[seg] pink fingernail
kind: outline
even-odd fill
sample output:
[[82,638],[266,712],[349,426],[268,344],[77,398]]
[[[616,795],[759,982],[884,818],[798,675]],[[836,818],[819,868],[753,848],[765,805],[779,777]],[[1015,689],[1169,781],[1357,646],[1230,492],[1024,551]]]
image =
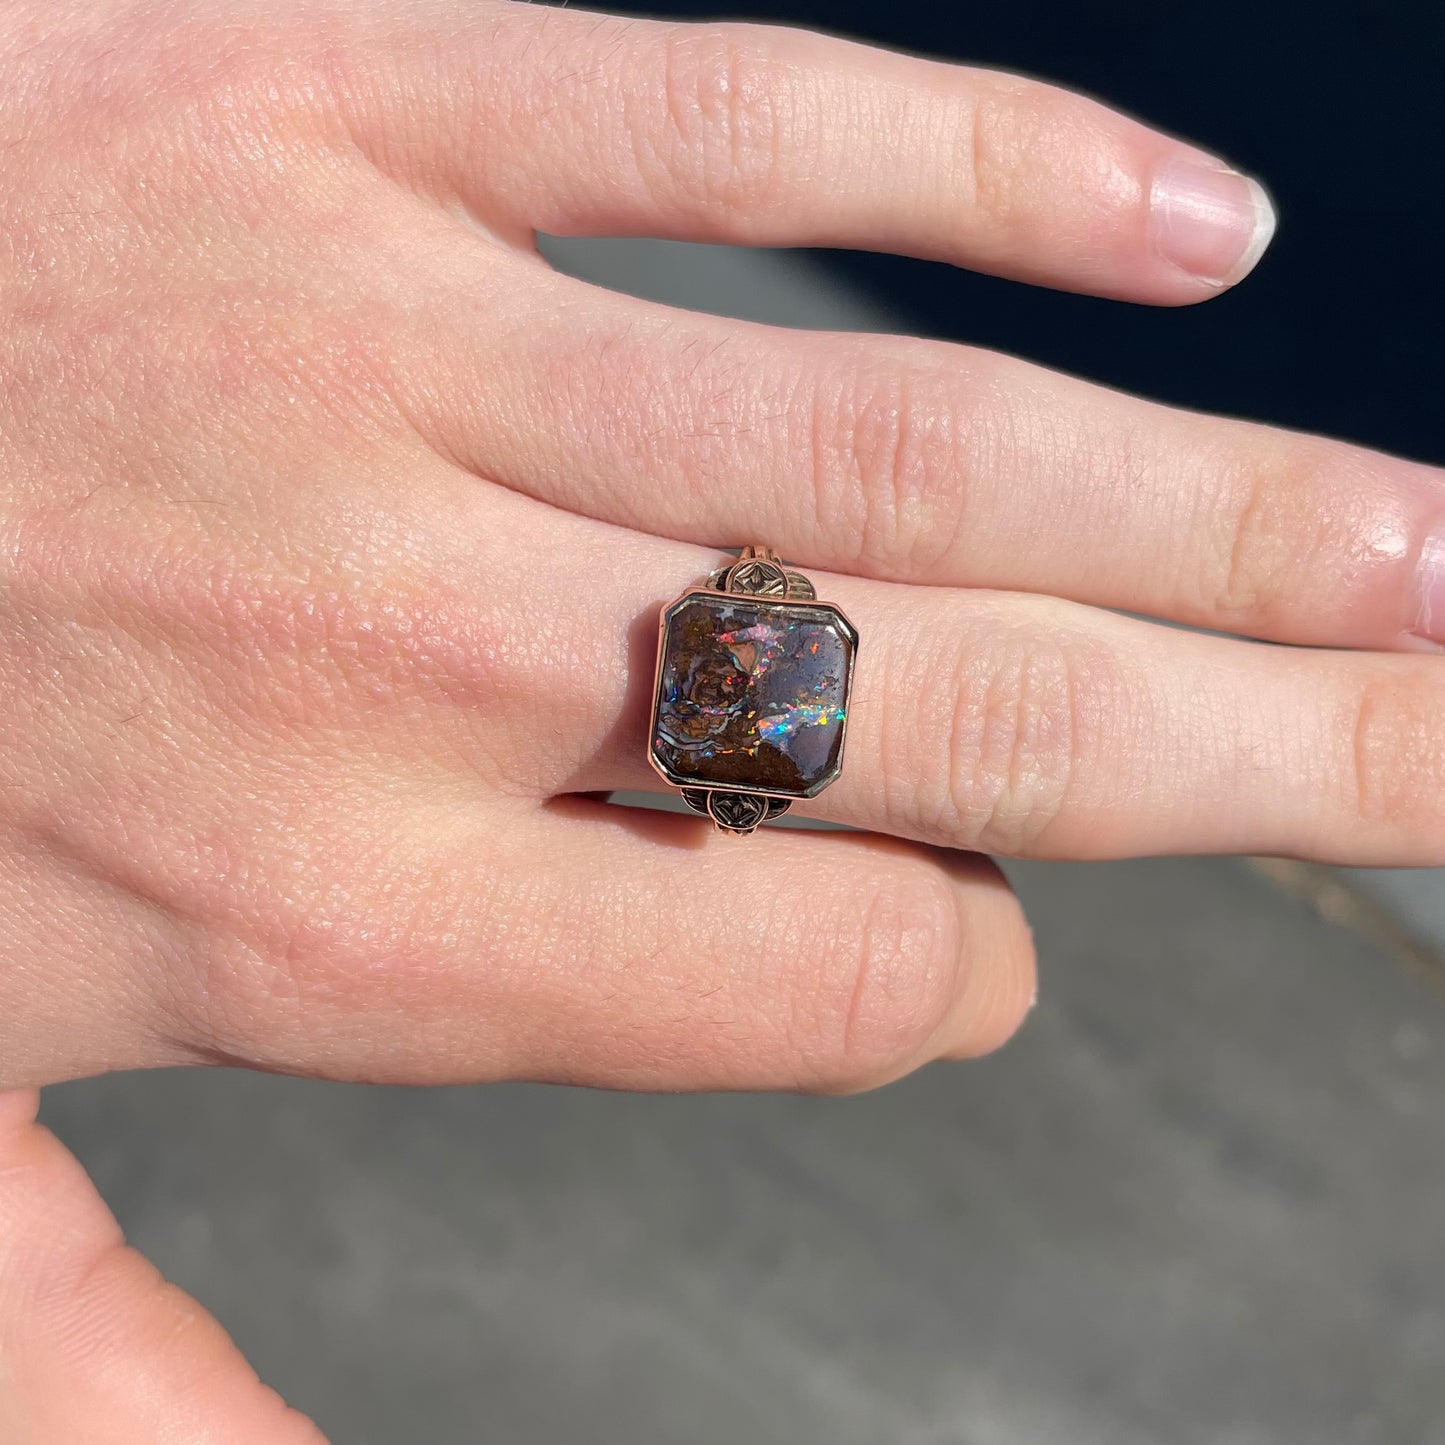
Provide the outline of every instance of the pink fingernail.
[[1191,275],[1219,287],[1235,284],[1252,270],[1273,238],[1277,216],[1267,193],[1258,182],[1214,162],[1183,156],[1164,163],[1155,175],[1150,194],[1152,237],[1157,254]]
[[1415,629],[1416,635],[1445,648],[1445,528],[1441,528],[1427,538],[1423,548],[1417,578],[1417,613]]

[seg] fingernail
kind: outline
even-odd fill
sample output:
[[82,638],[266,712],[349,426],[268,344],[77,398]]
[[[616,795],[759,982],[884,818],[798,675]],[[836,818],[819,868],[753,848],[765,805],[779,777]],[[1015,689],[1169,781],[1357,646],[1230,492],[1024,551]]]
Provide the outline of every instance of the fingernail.
[[1250,273],[1268,246],[1276,229],[1276,213],[1268,194],[1258,182],[1217,163],[1185,156],[1166,162],[1155,175],[1150,195],[1152,237],[1157,254],[1191,275],[1221,288],[1235,283]]
[[1415,630],[1416,636],[1445,648],[1445,526],[1426,539],[1417,574],[1417,612]]

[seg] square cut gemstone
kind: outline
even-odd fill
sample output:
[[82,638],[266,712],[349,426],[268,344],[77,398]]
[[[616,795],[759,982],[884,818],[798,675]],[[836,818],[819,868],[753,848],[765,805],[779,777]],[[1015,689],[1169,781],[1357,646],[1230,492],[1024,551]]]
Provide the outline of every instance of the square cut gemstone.
[[699,591],[684,595],[663,613],[658,689],[651,747],[654,760],[667,780],[682,787],[723,787],[791,797],[812,797],[835,779],[840,770],[856,635],[845,616],[828,604]]

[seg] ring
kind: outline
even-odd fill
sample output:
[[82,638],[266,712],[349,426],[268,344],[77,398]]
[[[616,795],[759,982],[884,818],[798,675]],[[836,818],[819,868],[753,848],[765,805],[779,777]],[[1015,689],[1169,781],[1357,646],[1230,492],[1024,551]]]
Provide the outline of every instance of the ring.
[[816,797],[841,774],[858,634],[838,607],[818,600],[812,583],[764,547],[747,547],[740,556],[662,608],[649,759],[692,809],[711,818],[720,830],[742,836],[787,811],[794,801]]

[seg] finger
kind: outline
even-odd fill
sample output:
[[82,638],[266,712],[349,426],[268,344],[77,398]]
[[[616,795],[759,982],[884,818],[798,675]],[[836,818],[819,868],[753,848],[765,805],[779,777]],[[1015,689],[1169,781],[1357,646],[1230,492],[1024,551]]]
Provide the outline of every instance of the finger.
[[[1445,671],[1439,657],[1295,650],[1180,632],[1054,598],[900,584],[814,573],[821,595],[846,609],[862,638],[843,777],[805,811],[834,821],[938,844],[1012,855],[1097,858],[1153,853],[1270,853],[1365,865],[1445,863]],[[502,713],[506,778],[525,796],[658,786],[646,756],[658,609],[713,570],[719,555],[595,522],[459,476],[447,495],[419,491],[389,503],[434,596],[474,599],[453,621],[477,655],[476,678],[447,684],[463,718]],[[469,772],[496,771],[501,732],[471,744]]]
[[0,1438],[18,1445],[149,1445],[162,1440],[185,1440],[188,1445],[321,1445],[321,1433],[261,1384],[217,1322],[125,1245],[118,1227],[76,1160],[35,1119],[38,1097],[29,1092],[0,1095],[0,1362]]
[[[1018,903],[988,860],[861,835],[771,829],[743,843],[679,815],[649,813],[576,798],[499,810],[482,808],[457,778],[453,802],[390,818],[383,838],[359,821],[316,828],[304,869],[289,861],[283,879],[190,878],[183,886],[186,911],[225,919],[202,949],[138,974],[134,987],[151,1001],[130,1051],[137,1063],[218,1062],[341,1079],[426,1085],[521,1079],[628,1089],[797,1089],[840,1093],[878,1086],[939,1057],[973,1057],[1001,1046],[1020,1025],[1034,998],[1033,946]],[[33,1071],[22,1048],[11,1070]],[[41,1047],[40,1057],[56,1068],[57,1049]],[[159,907],[180,910],[160,886]]]
[[[806,811],[871,831],[1004,855],[1097,858],[1159,853],[1269,853],[1364,865],[1445,864],[1445,667],[1439,657],[1292,649],[1182,632],[1057,599],[990,591],[925,587],[814,573],[820,595],[843,606],[862,637],[843,777]],[[528,796],[658,786],[646,756],[658,608],[709,574],[719,554],[604,525],[461,477],[446,504],[429,492],[390,504],[407,521],[409,554],[425,561],[433,593],[473,597],[479,614],[461,620],[481,657],[471,710],[507,700],[508,780]],[[494,752],[475,745],[474,770],[497,767]]]
[[668,311],[559,278],[546,306],[496,295],[466,297],[453,270],[437,289],[450,290],[433,372],[414,410],[450,457],[551,503],[670,537],[713,545],[762,537],[797,564],[920,583],[1036,591],[1209,628],[1314,645],[1403,648],[1445,647],[1445,478],[1439,470],[1325,439],[1165,408],[976,349],[905,339],[799,333]]
[[520,1079],[631,1089],[790,1089],[849,1091],[880,1085],[937,1058],[974,1056],[998,1047],[1018,1028],[1034,997],[1033,950],[1018,904],[988,861],[862,836],[773,830],[742,841],[693,827],[691,817],[648,813],[575,798],[499,820],[460,806],[444,831],[431,819],[387,855],[386,867],[351,864],[348,915],[339,919],[334,897],[292,889],[282,950],[259,933],[248,942],[253,957],[269,959],[270,986],[238,967],[218,972],[229,999],[189,1010],[213,1051],[265,1068],[371,1081],[431,1084]]
[[[1075,858],[1206,852],[1280,854],[1362,865],[1445,864],[1445,668],[1438,658],[1290,650],[1174,631],[1054,599],[924,588],[815,575],[820,595],[844,607],[861,636],[843,775],[806,810],[835,821],[938,843],[1011,855]],[[651,673],[629,691],[589,675],[595,726],[575,744],[591,761],[569,769],[567,786],[585,789],[658,786],[645,757]],[[657,604],[693,585],[712,562],[702,551],[667,568],[632,552],[621,575],[633,604],[608,618],[591,611],[587,623],[597,656],[608,656],[630,616],[656,617]]]
[[395,74],[392,86],[354,88],[361,99],[357,128],[383,159],[466,195],[483,219],[562,234],[637,234],[745,244],[845,246],[914,254],[1062,288],[1158,304],[1198,302],[1250,272],[1273,234],[1274,212],[1262,188],[1211,157],[1073,93],[1000,73],[929,62],[796,30],[747,25],[678,25],[511,5],[484,6],[467,22],[447,3],[420,20],[408,6],[406,35],[377,48]]

